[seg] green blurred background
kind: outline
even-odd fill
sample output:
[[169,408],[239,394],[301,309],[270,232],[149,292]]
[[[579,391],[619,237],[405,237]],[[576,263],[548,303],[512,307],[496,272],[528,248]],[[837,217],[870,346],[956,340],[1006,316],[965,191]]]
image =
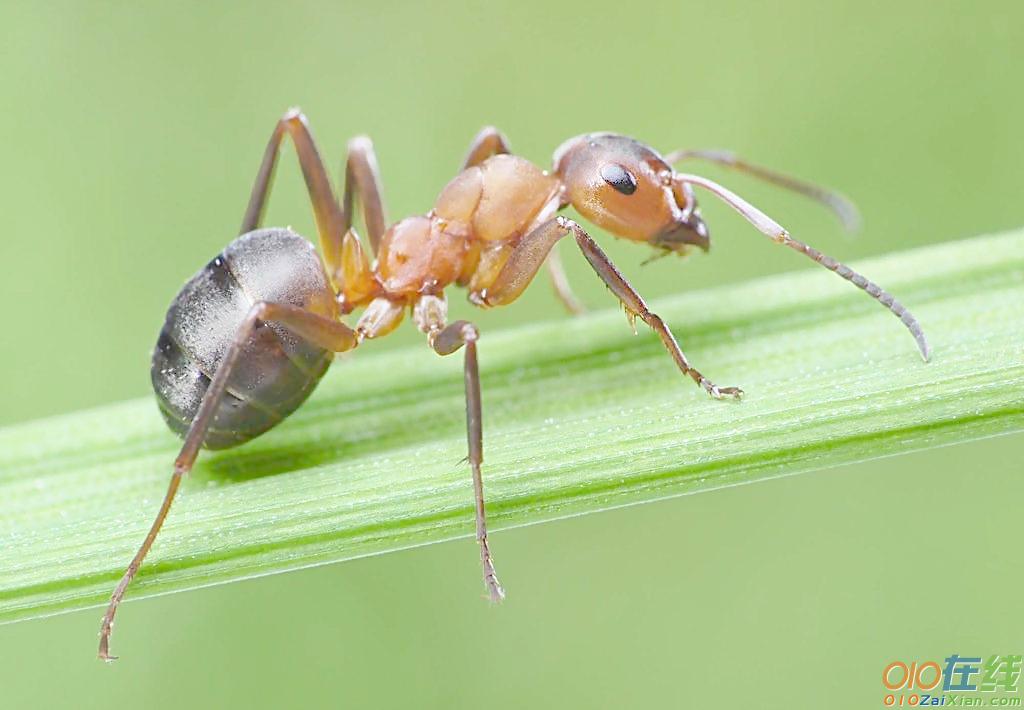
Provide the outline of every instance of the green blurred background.
[[[3,326],[0,332],[0,425],[148,394],[148,356],[167,305],[181,283],[234,236],[266,138],[283,109],[298,104],[308,113],[322,149],[337,167],[348,138],[364,131],[375,138],[392,218],[427,210],[481,124],[505,129],[517,151],[543,164],[563,138],[590,130],[626,131],[660,147],[729,147],[757,161],[838,187],[859,202],[866,229],[851,240],[819,209],[745,178],[706,168],[805,238],[839,258],[853,258],[1022,225],[1024,6],[1018,2],[738,2],[406,4],[378,0],[371,3],[1,3],[0,12],[0,135],[5,136],[0,191]],[[0,707],[651,707],[882,707],[881,671],[889,661],[1024,652],[1020,611],[1024,437],[1019,435],[497,534],[494,543],[511,598],[496,609],[478,599],[474,545],[467,541],[130,604],[123,611],[117,646],[126,659],[108,668],[93,659],[98,610],[0,628]],[[807,266],[763,239],[721,206],[704,201],[714,240],[713,254],[683,263],[668,258],[639,269],[645,251],[610,243],[608,250],[648,297]],[[312,234],[312,219],[290,148],[281,163],[268,221]],[[484,332],[527,320],[564,317],[543,283],[511,308],[478,317]],[[603,287],[566,248],[566,265],[578,292],[593,308],[614,306]],[[409,330],[375,347],[420,341]]]

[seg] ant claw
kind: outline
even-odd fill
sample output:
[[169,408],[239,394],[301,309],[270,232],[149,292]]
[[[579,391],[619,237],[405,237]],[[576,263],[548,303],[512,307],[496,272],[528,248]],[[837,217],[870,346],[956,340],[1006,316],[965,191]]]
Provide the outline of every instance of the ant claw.
[[712,385],[708,391],[711,396],[716,399],[723,399],[730,397],[736,400],[741,399],[744,393],[742,389],[738,387],[720,387]]
[[489,578],[485,580],[485,585],[487,588],[490,603],[496,604],[504,601],[506,595],[503,588],[496,578]]

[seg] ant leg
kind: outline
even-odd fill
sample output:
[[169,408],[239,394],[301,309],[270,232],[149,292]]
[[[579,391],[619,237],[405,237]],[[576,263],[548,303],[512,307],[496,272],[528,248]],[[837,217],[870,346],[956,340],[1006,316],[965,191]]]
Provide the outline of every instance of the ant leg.
[[209,385],[186,435],[181,449],[174,463],[172,476],[162,504],[142,544],[130,563],[112,595],[101,625],[98,655],[101,660],[110,661],[117,659],[109,654],[109,643],[117,610],[127,588],[141,566],[168,514],[179,487],[181,478],[191,470],[225,391],[227,383],[244,347],[259,324],[272,321],[282,325],[301,337],[324,348],[338,352],[353,349],[359,343],[355,332],[339,321],[326,318],[289,304],[259,302],[252,307],[237,331],[232,343]]
[[691,159],[699,159],[754,176],[765,181],[803,195],[822,204],[834,213],[847,231],[853,232],[860,228],[861,220],[857,207],[846,197],[834,191],[748,162],[729,151],[721,150],[676,150],[665,156],[665,161],[671,164]]
[[394,301],[382,296],[373,299],[366,307],[356,325],[356,332],[359,340],[379,338],[391,333],[401,322],[405,313],[405,303],[398,301]]
[[285,134],[290,135],[294,143],[311,201],[318,231],[322,254],[331,282],[337,284],[341,268],[341,245],[344,232],[343,217],[322,160],[314,141],[305,116],[299,109],[293,108],[286,112],[276,125],[265,151],[242,223],[241,233],[249,232],[259,227],[263,217],[282,141]]
[[571,220],[565,220],[567,229],[573,232],[578,246],[592,267],[610,289],[621,301],[632,325],[636,316],[640,317],[660,338],[681,371],[692,379],[710,395],[717,399],[729,396],[738,399],[744,393],[739,387],[719,387],[707,379],[696,369],[692,367],[671,331],[658,315],[650,311],[643,299],[585,230]]
[[487,537],[485,507],[481,466],[483,460],[482,445],[482,408],[476,345],[479,335],[475,326],[467,321],[456,321],[431,337],[431,346],[440,355],[448,355],[465,346],[464,366],[468,451],[468,459],[472,472],[474,490],[476,537],[479,544],[484,581],[492,602],[502,601],[505,594],[497,577]]
[[575,237],[578,246],[594,270],[621,302],[632,325],[637,316],[656,332],[681,371],[692,379],[714,398],[742,397],[742,389],[735,387],[719,387],[706,378],[690,364],[673,334],[661,318],[650,310],[642,298],[590,236],[576,222],[560,216],[541,225],[523,237],[492,284],[476,296],[476,301],[484,305],[505,305],[518,297],[535,275],[542,263],[557,241],[571,232]]
[[510,147],[507,138],[496,128],[492,126],[486,126],[476,135],[471,143],[470,148],[462,165],[462,170],[478,165],[494,155],[509,153]]
[[501,601],[506,595],[497,577],[488,542],[481,467],[483,460],[482,407],[476,344],[480,333],[472,323],[460,320],[445,327],[447,305],[443,296],[424,295],[414,304],[414,317],[419,328],[428,335],[428,341],[435,352],[442,356],[451,354],[465,346],[464,367],[468,452],[467,459],[472,471],[474,490],[476,537],[479,545],[484,582],[492,602]]
[[378,165],[372,141],[368,136],[358,136],[349,142],[345,170],[345,182],[342,201],[342,232],[347,231],[352,225],[354,213],[353,208],[354,192],[362,203],[364,220],[373,254],[377,253],[381,239],[387,228],[386,210],[383,203],[381,183]]
[[548,254],[545,263],[552,286],[556,296],[571,315],[580,315],[586,312],[586,308],[573,292],[563,267],[561,259],[555,245]]

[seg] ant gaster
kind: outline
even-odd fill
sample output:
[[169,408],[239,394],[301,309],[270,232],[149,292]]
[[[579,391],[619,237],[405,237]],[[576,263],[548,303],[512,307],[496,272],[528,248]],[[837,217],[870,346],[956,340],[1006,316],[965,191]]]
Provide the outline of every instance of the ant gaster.
[[[709,234],[694,197],[694,187],[711,191],[772,240],[801,252],[867,292],[902,320],[927,360],[930,350],[917,320],[886,291],[852,270],[793,237],[770,217],[722,186],[703,177],[675,172],[671,164],[688,159],[703,159],[760,177],[825,203],[849,226],[857,221],[854,207],[838,195],[716,151],[680,151],[663,156],[632,138],[610,133],[593,133],[572,138],[557,148],[550,173],[509,152],[504,136],[490,127],[476,136],[460,173],[443,189],[430,212],[387,225],[373,145],[365,136],[350,141],[342,201],[339,205],[303,114],[292,109],[278,122],[263,157],[238,238],[189,281],[171,304],[152,359],[152,380],[164,419],[184,440],[163,502],[150,530],[114,592],[101,626],[99,657],[110,661],[109,642],[117,607],[150,548],[170,508],[183,475],[191,469],[201,447],[216,449],[242,444],[276,425],[305,400],[337,354],[389,333],[399,325],[407,309],[437,355],[449,355],[463,348],[469,460],[474,488],[476,528],[486,588],[495,602],[504,596],[488,547],[482,480],[482,413],[477,358],[478,329],[468,321],[447,322],[446,287],[464,286],[473,305],[491,307],[513,303],[546,262],[559,297],[571,311],[579,311],[552,247],[570,233],[590,265],[622,304],[631,323],[638,317],[657,333],[680,370],[714,398],[741,396],[740,388],[717,386],[692,366],[669,329],[579,224],[556,213],[570,205],[583,217],[617,237],[650,245],[664,254],[709,249]],[[307,241],[288,229],[259,229],[283,136],[293,139],[312,203],[322,259]],[[361,202],[373,263],[352,228],[355,197]],[[353,329],[340,318],[358,308],[364,309]]]

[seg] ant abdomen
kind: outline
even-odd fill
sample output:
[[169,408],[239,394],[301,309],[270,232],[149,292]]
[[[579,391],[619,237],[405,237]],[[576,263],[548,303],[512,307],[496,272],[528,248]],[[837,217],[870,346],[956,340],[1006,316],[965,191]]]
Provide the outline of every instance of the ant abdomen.
[[[240,236],[189,280],[171,304],[152,356],[151,377],[160,410],[171,429],[184,437],[214,376],[231,344],[232,339],[254,304],[260,301],[289,303],[328,317],[336,317],[333,297],[318,254],[306,239],[287,229],[263,229]],[[311,344],[277,324],[258,324],[244,347],[238,366],[234,368],[204,441],[206,449],[223,449],[243,443],[274,427],[305,401],[329,366],[334,353]]]

